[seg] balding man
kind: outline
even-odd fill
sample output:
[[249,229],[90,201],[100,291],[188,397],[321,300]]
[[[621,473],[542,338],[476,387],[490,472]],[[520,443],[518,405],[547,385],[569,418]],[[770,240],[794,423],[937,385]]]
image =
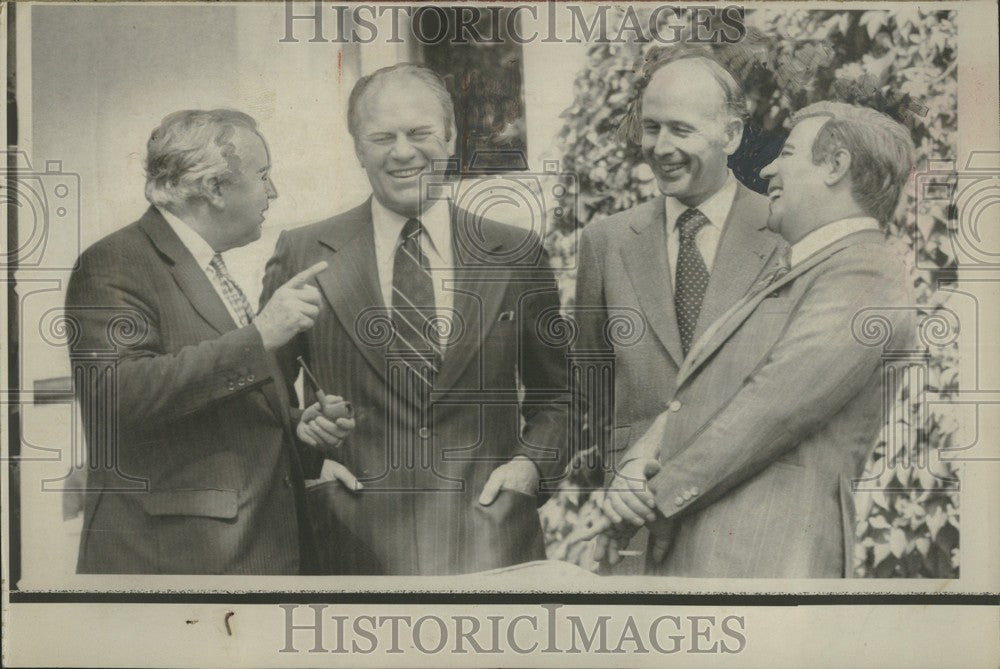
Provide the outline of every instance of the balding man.
[[314,264],[279,288],[258,316],[228,271],[222,254],[258,239],[269,202],[277,197],[267,147],[252,118],[235,110],[184,110],[167,116],[148,139],[146,196],[151,206],[139,220],[101,239],[83,253],[69,283],[66,312],[79,334],[70,343],[77,392],[87,434],[90,463],[78,567],[80,573],[240,574],[295,574],[311,570],[312,553],[304,507],[303,477],[295,435],[313,446],[335,447],[354,425],[312,406],[291,420],[285,388],[273,351],[311,326],[318,312],[319,294],[311,279],[326,265]]
[[[614,405],[588,407],[588,445],[597,445],[608,480],[616,473],[640,482],[648,472],[626,470],[627,461],[639,462],[630,446],[666,408],[679,370],[693,341],[719,316],[745,294],[784,242],[767,228],[768,200],[737,182],[726,161],[740,146],[747,109],[743,92],[730,73],[704,51],[682,46],[651,51],[639,83],[636,100],[623,128],[628,139],[639,144],[662,194],[629,210],[590,224],[583,231],[579,242],[576,302],[580,334],[577,346],[584,351],[604,351],[614,356]],[[620,317],[634,320],[639,312],[644,325],[636,329],[645,335],[622,346],[608,339],[608,321]],[[642,560],[632,559],[619,566],[618,573],[641,572]],[[618,562],[617,552],[611,552],[610,562]]]
[[540,484],[557,479],[564,469],[568,419],[565,350],[540,338],[539,317],[558,315],[558,290],[537,232],[494,222],[461,208],[440,194],[449,190],[441,165],[453,155],[456,142],[453,103],[440,77],[426,68],[403,63],[361,78],[350,95],[348,115],[356,153],[372,187],[372,196],[360,206],[325,221],[286,232],[279,240],[265,276],[265,298],[288,278],[321,260],[330,264],[317,278],[325,301],[315,328],[290,342],[284,353],[291,378],[298,355],[307,360],[321,386],[354,403],[358,424],[337,459],[351,473],[312,489],[310,497],[328,570],[332,573],[391,574],[451,574],[490,569],[545,557],[536,499]]
[[649,573],[669,576],[763,578],[835,578],[847,576],[853,563],[853,480],[861,476],[883,423],[887,393],[885,358],[917,352],[913,284],[898,250],[888,245],[886,231],[898,206],[913,163],[913,144],[907,129],[875,109],[822,101],[802,109],[792,117],[793,127],[778,158],[760,172],[769,182],[770,213],[767,226],[789,242],[789,253],[694,343],[667,399],[668,407],[635,445],[637,469],[656,469],[645,488],[619,492],[606,509],[613,523],[648,525],[653,539],[646,564]]

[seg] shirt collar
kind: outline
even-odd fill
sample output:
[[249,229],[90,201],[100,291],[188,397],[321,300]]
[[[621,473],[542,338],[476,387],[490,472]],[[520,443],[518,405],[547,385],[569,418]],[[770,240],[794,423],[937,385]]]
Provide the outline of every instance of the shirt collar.
[[156,206],[156,208],[167,222],[194,258],[198,265],[203,269],[209,266],[216,253],[204,238],[188,224],[164,207]]
[[[451,248],[451,218],[449,204],[447,200],[438,200],[418,217],[435,251],[443,257],[446,250]],[[377,198],[372,197],[372,216],[376,244],[382,248],[394,250],[400,234],[405,223],[409,218],[389,209],[380,203]]]
[[827,246],[844,238],[851,234],[864,230],[880,230],[876,219],[869,217],[852,217],[838,220],[824,225],[814,230],[791,246],[790,257],[790,265],[793,267]]
[[[696,207],[708,220],[712,225],[721,230],[725,224],[733,204],[737,188],[737,182],[731,170],[727,170],[727,177],[723,186],[710,197]],[[676,222],[681,214],[690,208],[672,196],[666,196],[665,201],[665,209],[668,229],[668,233],[676,229]]]

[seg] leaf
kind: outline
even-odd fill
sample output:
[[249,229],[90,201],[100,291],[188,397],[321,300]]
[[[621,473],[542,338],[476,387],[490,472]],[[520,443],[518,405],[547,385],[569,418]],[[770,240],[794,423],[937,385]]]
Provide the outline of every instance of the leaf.
[[902,556],[907,546],[907,540],[904,531],[898,528],[894,528],[890,531],[888,544],[890,552],[898,558]]

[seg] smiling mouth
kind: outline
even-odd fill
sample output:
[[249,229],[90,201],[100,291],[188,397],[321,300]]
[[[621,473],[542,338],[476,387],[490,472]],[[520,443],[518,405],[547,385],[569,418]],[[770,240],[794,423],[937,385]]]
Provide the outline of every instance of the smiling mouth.
[[403,179],[410,178],[419,174],[425,169],[421,165],[421,167],[410,168],[394,170],[388,170],[388,173],[395,178]]
[[680,170],[685,167],[686,163],[682,162],[681,163],[669,164],[660,163],[659,167],[662,173],[671,173]]

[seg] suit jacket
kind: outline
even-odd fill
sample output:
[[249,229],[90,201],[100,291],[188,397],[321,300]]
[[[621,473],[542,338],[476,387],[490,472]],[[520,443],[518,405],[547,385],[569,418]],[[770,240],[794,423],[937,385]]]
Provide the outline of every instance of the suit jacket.
[[[773,284],[735,305],[692,346],[665,411],[634,448],[642,451],[650,443],[658,445],[662,470],[650,480],[663,519],[654,525],[653,534],[669,536],[670,546],[663,561],[648,566],[656,574],[707,577],[844,577],[850,558],[853,521],[849,481],[861,474],[883,420],[883,380],[883,353],[911,349],[915,334],[910,282],[899,258],[891,254],[880,231],[866,231],[850,235],[815,254]],[[881,326],[871,331],[862,319],[878,313]]]
[[205,274],[159,212],[151,207],[141,219],[87,248],[70,279],[67,298],[72,368],[88,444],[88,485],[77,571],[88,573],[297,573],[308,564],[310,549],[299,542],[307,539],[302,476],[290,425],[286,392],[275,357],[265,351],[255,326],[238,328]]
[[[660,196],[636,207],[591,224],[582,230],[579,245],[575,313],[580,333],[574,350],[584,355],[604,351],[614,359],[613,387],[599,392],[587,392],[580,414],[588,414],[589,435],[584,437],[583,446],[598,444],[604,456],[605,479],[610,479],[624,452],[665,408],[674,389],[677,373],[684,359],[675,313],[671,275],[668,266],[664,198]],[[780,237],[767,230],[768,199],[740,185],[722,233],[696,327],[695,338],[745,294],[784,242]],[[634,329],[617,330],[610,326],[617,320],[634,322]],[[615,331],[628,333],[616,338]]]
[[314,327],[281,352],[289,379],[295,378],[295,356],[303,355],[326,392],[341,395],[355,406],[357,426],[341,448],[340,461],[362,480],[365,489],[355,494],[330,481],[309,492],[327,570],[333,573],[442,574],[485,570],[545,556],[535,497],[507,491],[490,507],[481,507],[476,500],[492,470],[519,453],[532,458],[553,486],[564,471],[568,414],[565,350],[557,341],[544,339],[538,320],[559,314],[556,283],[537,234],[476,217],[456,208],[452,210],[455,263],[453,328],[431,396],[423,397],[425,386],[414,382],[391,349],[390,309],[383,304],[376,268],[370,201],[337,217],[283,233],[265,274],[263,301],[286,279],[320,260],[330,264],[317,280],[325,301]]

